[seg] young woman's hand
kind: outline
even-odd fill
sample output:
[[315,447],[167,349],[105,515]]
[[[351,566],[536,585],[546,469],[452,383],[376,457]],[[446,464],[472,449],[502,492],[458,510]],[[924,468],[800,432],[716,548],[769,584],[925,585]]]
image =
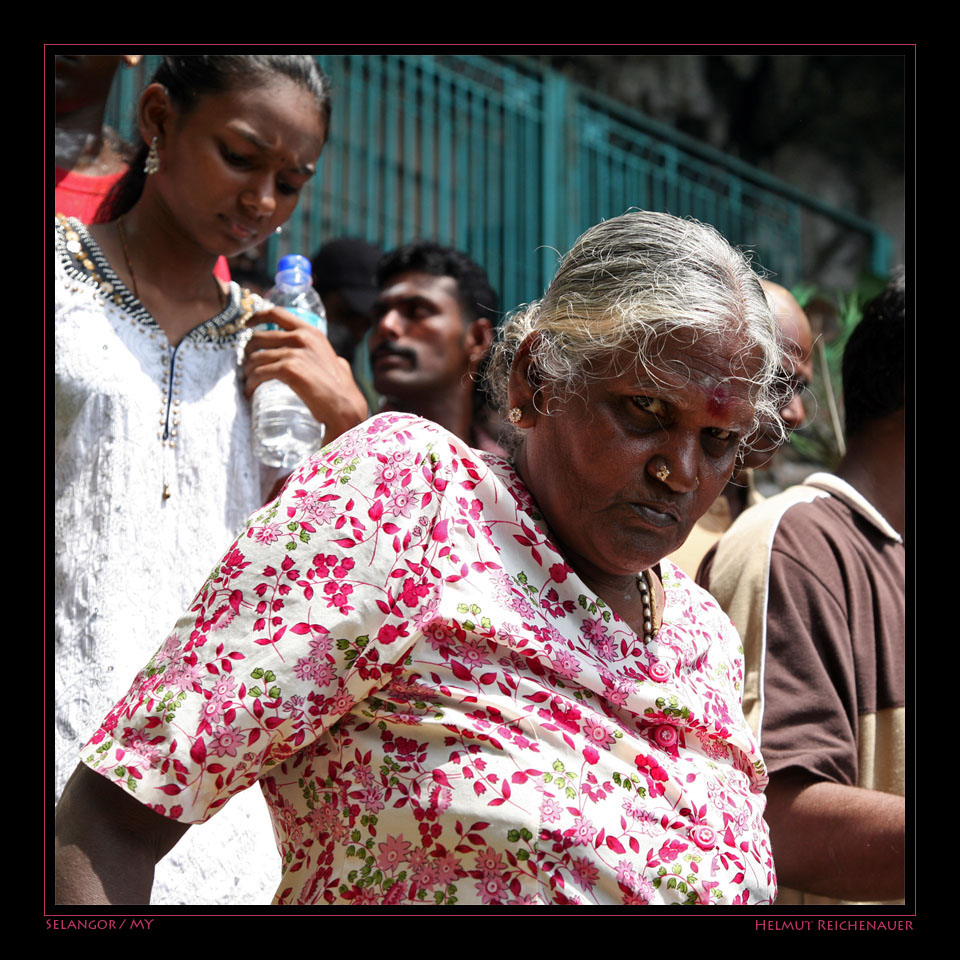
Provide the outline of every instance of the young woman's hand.
[[255,315],[256,324],[272,322],[282,329],[271,330],[255,329],[246,348],[244,364],[245,393],[250,398],[258,385],[270,379],[277,379],[291,387],[309,408],[314,417],[326,427],[324,443],[328,443],[366,418],[368,413],[366,400],[354,381],[350,365],[346,360],[336,355],[326,336],[306,321],[281,308],[275,307]]

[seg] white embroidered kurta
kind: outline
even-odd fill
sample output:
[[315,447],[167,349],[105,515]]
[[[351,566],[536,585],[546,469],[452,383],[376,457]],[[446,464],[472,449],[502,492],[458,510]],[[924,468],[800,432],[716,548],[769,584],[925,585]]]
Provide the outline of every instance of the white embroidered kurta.
[[[121,285],[82,226],[69,222],[94,270],[90,271],[67,245],[64,224],[56,227],[55,402],[55,556],[56,792],[58,797],[77,762],[77,752],[153,650],[252,510],[263,502],[263,486],[271,481],[251,452],[249,405],[242,392],[238,361],[244,338],[232,325],[241,312],[239,286],[232,284],[229,304],[221,314],[189,333],[175,349],[133,295]],[[154,903],[268,903],[280,869],[261,798],[245,798],[251,824],[236,833],[190,837],[157,870]],[[104,297],[102,282],[113,286]]]

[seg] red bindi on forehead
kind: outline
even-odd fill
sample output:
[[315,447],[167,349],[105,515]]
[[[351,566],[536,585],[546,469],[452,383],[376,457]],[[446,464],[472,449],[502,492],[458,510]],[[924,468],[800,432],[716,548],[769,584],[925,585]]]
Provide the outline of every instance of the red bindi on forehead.
[[731,397],[731,392],[729,388],[721,384],[715,387],[708,400],[707,407],[709,413],[713,416],[720,416],[725,413],[730,403]]

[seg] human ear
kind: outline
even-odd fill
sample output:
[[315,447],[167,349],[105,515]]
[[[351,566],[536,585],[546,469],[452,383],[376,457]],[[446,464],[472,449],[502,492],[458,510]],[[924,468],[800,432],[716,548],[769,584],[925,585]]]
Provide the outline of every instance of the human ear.
[[493,328],[489,320],[484,316],[473,321],[468,327],[466,344],[471,373],[475,372],[489,352],[494,336]]
[[167,90],[161,83],[149,84],[141,96],[138,108],[138,124],[141,136],[146,143],[151,144],[155,136],[160,149],[164,146],[165,134],[174,116],[174,109]]
[[513,361],[508,381],[508,407],[512,410],[517,407],[521,412],[520,418],[513,423],[516,427],[527,428],[534,426],[540,413],[537,407],[537,397],[541,392],[538,373],[531,349],[540,335],[534,333],[526,338],[519,347]]

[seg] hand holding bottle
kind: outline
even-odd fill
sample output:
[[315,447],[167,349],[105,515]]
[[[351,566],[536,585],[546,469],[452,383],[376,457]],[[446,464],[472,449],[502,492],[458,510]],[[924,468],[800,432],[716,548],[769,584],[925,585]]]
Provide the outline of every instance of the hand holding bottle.
[[[303,401],[315,419],[327,426],[323,443],[328,443],[367,417],[367,404],[353,377],[349,363],[335,353],[326,336],[310,323],[279,307],[272,307],[257,314],[253,320],[257,324],[248,343],[244,362],[245,392],[249,398],[260,384],[275,379],[287,384]],[[274,324],[278,329],[262,329],[259,324]]]
[[246,394],[253,397],[253,447],[258,458],[269,466],[292,469],[296,464],[366,416],[366,404],[355,384],[348,364],[335,354],[326,337],[326,321],[322,302],[312,286],[310,262],[299,254],[283,257],[278,265],[275,287],[267,294],[271,306],[257,314],[257,324],[269,324],[268,328],[254,332],[245,351]]

